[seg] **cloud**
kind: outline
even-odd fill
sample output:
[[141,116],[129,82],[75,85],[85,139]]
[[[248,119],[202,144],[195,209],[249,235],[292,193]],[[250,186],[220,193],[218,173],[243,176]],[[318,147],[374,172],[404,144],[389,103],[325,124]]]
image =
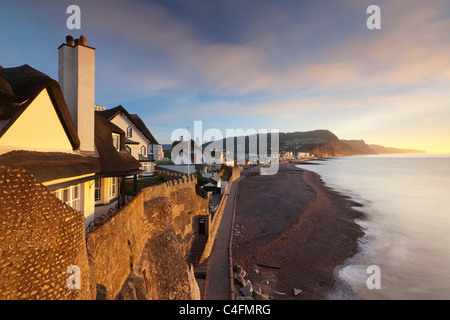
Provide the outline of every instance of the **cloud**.
[[[294,1],[216,1],[205,4],[198,2],[109,0],[111,1],[78,1],[82,11],[82,32],[88,36],[88,42],[97,48],[97,97],[119,104],[160,95],[168,98],[165,106],[152,113],[152,123],[168,123],[183,119],[201,119],[218,115],[231,120],[238,115],[258,124],[259,116],[267,116],[280,123],[323,123],[324,127],[333,127],[345,133],[362,136],[370,128],[388,128],[387,123],[403,123],[407,117],[409,128],[418,127],[427,114],[441,112],[443,103],[449,100],[450,64],[450,8],[447,0],[421,1],[378,1],[382,14],[382,30],[369,31],[365,25],[367,1],[345,0],[331,3]],[[40,1],[45,17],[64,16],[64,7],[72,3],[67,0],[58,2]],[[204,99],[186,93],[199,93]],[[141,112],[148,112],[145,104]]]
[[[218,94],[239,96],[255,93],[266,95],[282,95],[297,91],[309,90],[322,91],[326,94],[374,88],[378,91],[450,80],[450,68],[446,67],[450,50],[450,40],[447,32],[450,28],[450,21],[443,14],[447,4],[443,1],[433,1],[433,6],[419,1],[399,2],[382,2],[382,31],[376,32],[367,30],[364,23],[356,30],[348,30],[352,19],[363,23],[366,14],[353,9],[364,7],[352,1],[342,1],[337,4],[329,5],[284,1],[279,4],[263,1],[251,11],[249,7],[256,3],[224,2],[220,1],[204,10],[204,14],[217,14],[217,24],[234,23],[223,19],[228,18],[234,10],[247,12],[248,19],[244,21],[245,14],[240,14],[237,23],[242,30],[234,30],[234,41],[222,42],[219,35],[208,37],[205,31],[200,31],[195,21],[180,18],[171,7],[158,2],[113,0],[105,2],[81,2],[84,30],[92,31],[98,52],[107,63],[99,64],[98,76],[108,73],[108,77],[123,79],[126,90],[150,95],[161,90],[183,90],[198,89]],[[221,15],[220,9],[229,12],[228,16]]]
[[[282,93],[310,89],[327,91],[332,90],[348,90],[375,87],[382,89],[426,84],[450,80],[448,57],[450,53],[450,25],[448,4],[444,1],[380,1],[382,12],[382,31],[369,31],[365,26],[366,13],[360,1],[345,0],[329,4],[288,1],[280,1],[275,4],[271,1],[219,1],[202,5],[195,1],[190,5],[173,2],[111,0],[107,1],[78,1],[82,11],[82,32],[87,34],[89,42],[98,48],[100,72],[108,73],[110,78],[121,77],[129,86],[130,90],[148,92],[170,89],[202,89],[225,95],[245,95],[251,93]],[[221,36],[200,28],[201,24],[173,10],[176,6],[182,9],[193,7],[189,12],[199,11],[205,15],[215,15],[203,19],[218,22],[206,24],[234,30],[230,41],[221,41]],[[59,18],[70,1],[60,1],[57,6],[53,1],[40,1],[41,9]],[[237,16],[234,21],[229,20],[233,15]]]

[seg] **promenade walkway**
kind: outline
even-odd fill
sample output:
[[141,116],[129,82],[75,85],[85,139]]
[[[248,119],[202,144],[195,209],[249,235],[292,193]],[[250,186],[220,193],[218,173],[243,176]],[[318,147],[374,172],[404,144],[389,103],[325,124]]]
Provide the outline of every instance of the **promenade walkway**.
[[229,249],[230,237],[233,221],[233,214],[237,189],[240,179],[238,179],[232,185],[224,209],[222,218],[208,262],[208,270],[206,292],[206,300],[231,300],[230,268],[230,264]]

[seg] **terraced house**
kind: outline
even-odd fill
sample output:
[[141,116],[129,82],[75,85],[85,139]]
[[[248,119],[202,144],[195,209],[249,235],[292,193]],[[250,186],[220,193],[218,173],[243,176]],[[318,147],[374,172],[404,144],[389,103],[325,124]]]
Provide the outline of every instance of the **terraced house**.
[[0,165],[26,169],[64,203],[84,213],[86,230],[92,229],[95,217],[110,207],[118,207],[125,200],[125,177],[132,176],[136,179],[138,174],[142,173],[143,164],[134,158],[129,151],[130,139],[126,137],[126,132],[109,120],[105,113],[95,111],[95,48],[87,46],[85,36],[75,40],[69,35],[59,49],[59,65],[58,82],[45,74],[27,65],[10,68],[0,68]]

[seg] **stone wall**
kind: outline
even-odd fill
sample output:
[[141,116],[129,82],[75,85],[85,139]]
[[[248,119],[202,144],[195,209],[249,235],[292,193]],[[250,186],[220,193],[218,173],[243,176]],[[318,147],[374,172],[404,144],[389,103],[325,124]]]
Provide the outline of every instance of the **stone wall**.
[[[62,299],[67,300],[92,299],[200,299],[199,292],[192,270],[185,262],[192,245],[196,229],[194,216],[207,214],[208,200],[199,197],[195,191],[196,180],[194,175],[144,189],[125,206],[115,213],[109,220],[89,234],[85,235],[83,213],[72,209],[54,196],[30,174],[23,170],[0,167],[0,299]],[[70,265],[79,267],[80,289],[69,289],[67,282],[75,275],[67,272]]]
[[[168,181],[175,180],[188,176],[187,174],[171,170],[167,169],[162,169],[164,168],[157,167],[157,170],[156,175],[159,177],[161,177]],[[196,174],[194,173],[192,174],[190,174],[189,177],[196,177]],[[195,172],[195,167],[196,166],[192,165],[191,170]]]
[[[74,210],[67,206],[54,196],[30,174],[23,170],[0,166],[0,299],[95,299],[95,284],[91,275],[85,243],[84,218],[83,213]],[[80,274],[80,289],[68,288],[67,281],[75,275],[67,272],[71,265],[79,266]]]
[[125,206],[118,211],[112,218],[87,236],[87,247],[89,255],[92,256],[96,283],[102,286],[106,299],[192,299],[196,288],[192,288],[192,278],[186,262],[186,258],[192,245],[196,227],[193,223],[195,215],[207,215],[208,201],[198,196],[195,191],[195,180],[193,176],[189,177],[185,176],[180,179],[144,189]]

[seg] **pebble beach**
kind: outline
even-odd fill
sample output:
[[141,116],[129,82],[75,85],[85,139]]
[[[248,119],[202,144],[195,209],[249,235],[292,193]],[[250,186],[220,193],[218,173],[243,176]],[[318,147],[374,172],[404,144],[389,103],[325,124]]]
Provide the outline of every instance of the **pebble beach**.
[[[294,163],[281,164],[278,173],[272,176],[254,175],[245,177],[240,183],[236,203],[233,244],[233,263],[242,267],[246,272],[246,279],[272,299],[279,300],[319,300],[326,299],[336,285],[335,269],[347,259],[356,254],[358,250],[357,240],[364,234],[354,220],[363,218],[361,212],[351,208],[360,205],[324,185],[319,175],[313,172],[297,168]],[[237,297],[241,294],[237,289]]]

